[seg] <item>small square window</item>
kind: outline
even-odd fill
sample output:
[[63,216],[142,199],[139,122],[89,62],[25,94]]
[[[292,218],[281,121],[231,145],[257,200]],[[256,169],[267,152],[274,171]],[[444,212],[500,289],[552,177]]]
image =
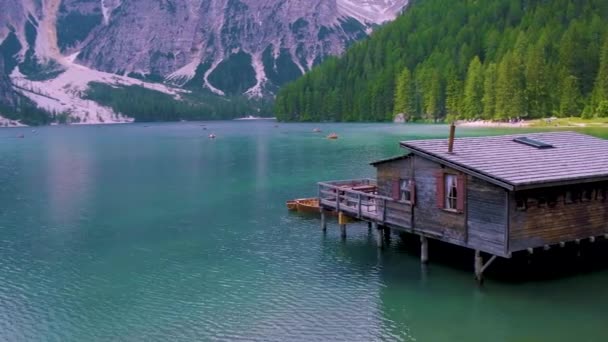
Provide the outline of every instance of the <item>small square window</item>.
[[516,210],[521,211],[526,211],[527,209],[527,198],[523,196],[520,196],[516,197]]
[[546,207],[548,202],[546,196],[543,195],[538,197],[537,206],[540,208]]
[[533,197],[528,197],[526,203],[527,208],[529,208],[538,207],[540,202],[539,201],[537,198]]
[[546,197],[547,203],[549,208],[554,208],[557,206],[558,200],[558,195],[553,193],[546,195]]
[[591,188],[586,188],[581,191],[581,202],[587,202],[591,201],[594,197],[594,190]]
[[453,210],[457,210],[458,196],[458,191],[457,176],[450,174],[446,174],[444,179],[445,181],[445,209]]
[[572,204],[576,202],[576,197],[574,192],[572,191],[566,191],[564,195],[564,203],[567,204]]
[[598,190],[598,199],[604,202],[608,200],[608,188],[602,188]]

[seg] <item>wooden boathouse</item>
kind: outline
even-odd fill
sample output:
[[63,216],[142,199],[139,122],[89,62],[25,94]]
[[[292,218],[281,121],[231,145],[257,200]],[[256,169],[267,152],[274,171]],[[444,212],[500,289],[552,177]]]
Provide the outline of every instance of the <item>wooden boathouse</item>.
[[[481,281],[483,272],[496,257],[510,258],[513,253],[524,251],[532,253],[535,248],[547,249],[554,245],[564,246],[568,242],[578,243],[583,239],[608,238],[608,141],[575,132],[554,132],[454,139],[454,125],[449,139],[404,141],[399,144],[406,150],[404,155],[371,163],[377,170],[377,180],[368,179],[322,182],[318,184],[319,200],[322,213],[322,227],[326,230],[325,211],[337,211],[341,216],[367,221],[378,230],[378,246],[382,245],[383,229],[420,235],[421,244],[421,262],[428,262],[428,239],[435,239],[475,250],[474,266],[476,278]],[[340,224],[344,235],[346,224]]]

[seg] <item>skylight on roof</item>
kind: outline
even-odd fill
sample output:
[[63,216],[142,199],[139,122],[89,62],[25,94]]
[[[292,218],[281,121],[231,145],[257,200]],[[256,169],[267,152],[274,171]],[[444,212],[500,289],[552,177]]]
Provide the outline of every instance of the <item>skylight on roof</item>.
[[554,148],[554,146],[550,144],[537,140],[526,137],[519,137],[512,140],[515,142],[533,147],[537,148],[538,149],[545,149]]

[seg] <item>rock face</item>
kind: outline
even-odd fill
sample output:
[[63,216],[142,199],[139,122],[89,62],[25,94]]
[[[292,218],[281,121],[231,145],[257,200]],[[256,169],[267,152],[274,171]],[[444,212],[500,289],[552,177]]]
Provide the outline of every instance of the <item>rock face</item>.
[[368,35],[374,26],[394,18],[408,4],[407,0],[133,0],[0,0],[0,22],[8,23],[0,28],[0,42],[10,39],[18,41],[21,47],[15,56],[20,63],[29,58],[37,68],[70,55],[76,58],[76,63],[101,71],[167,82],[186,87],[203,87],[218,94],[246,94],[250,96],[260,96],[273,93],[279,86],[299,76],[328,56],[341,54],[349,44]]
[[0,113],[3,107],[6,108],[13,108],[17,106],[18,99],[15,93],[12,88],[11,81],[9,77],[5,71],[4,58],[0,53]]

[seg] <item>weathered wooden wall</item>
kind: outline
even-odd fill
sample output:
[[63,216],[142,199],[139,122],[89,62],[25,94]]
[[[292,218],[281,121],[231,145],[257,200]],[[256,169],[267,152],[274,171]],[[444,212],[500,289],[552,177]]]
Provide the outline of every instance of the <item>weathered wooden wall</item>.
[[[575,186],[550,189],[539,189],[516,195],[529,198],[538,198],[552,192],[556,201],[554,206],[543,204],[539,205],[530,200],[528,208],[524,211],[518,209],[515,192],[510,197],[510,214],[511,218],[509,247],[510,251],[515,251],[555,244],[602,235],[608,233],[608,200],[604,199],[602,194],[594,194],[594,198],[588,201],[565,204],[564,198],[565,191],[578,188]],[[604,183],[586,184],[583,186],[595,189],[606,188],[605,182]]]
[[505,246],[508,214],[507,209],[508,202],[506,190],[480,179],[468,175],[467,184],[467,246],[497,255],[503,255],[507,252]]
[[[397,160],[377,165],[377,178],[378,194],[387,197],[393,197],[393,183],[402,179],[411,179],[411,157],[405,159]],[[386,202],[385,221],[389,224],[394,227],[412,228],[412,205],[401,202]],[[379,204],[378,211],[384,211],[383,205]]]
[[392,192],[393,182],[403,178],[411,179],[411,167],[412,157],[408,158],[384,163],[377,165],[377,179],[378,193],[383,196],[392,197]]
[[413,157],[414,169],[414,177],[416,184],[416,197],[417,195],[414,217],[414,228],[443,237],[447,240],[454,240],[464,242],[465,238],[465,215],[457,213],[446,211],[437,206],[437,201],[436,174],[443,169],[440,164],[416,156]]
[[[406,159],[398,160],[378,165],[378,181],[379,193],[384,196],[392,197],[394,181],[404,178],[413,179],[416,185],[415,206],[407,209],[400,203],[391,203],[388,207],[395,206],[388,215],[394,225],[410,229],[414,231],[430,235],[442,240],[501,256],[507,256],[511,253],[522,250],[608,234],[608,195],[601,191],[608,191],[608,184],[604,182],[554,188],[530,190],[522,193],[509,192],[498,186],[471,176],[467,176],[465,210],[461,213],[444,210],[437,206],[437,174],[441,171],[458,174],[458,172],[419,156],[414,155]],[[594,189],[593,199],[566,204],[563,199],[566,191],[586,189]],[[528,201],[529,205],[526,210],[518,209],[517,198],[523,197],[530,198],[552,198],[551,205],[547,203],[539,205],[533,200]]]
[[465,209],[462,213],[448,211],[438,207],[437,202],[437,180],[436,176],[440,171],[457,174],[458,171],[447,168],[438,163],[416,156],[412,156],[406,159],[379,164],[377,170],[378,192],[384,196],[391,197],[393,184],[396,179],[405,178],[414,180],[416,185],[415,196],[415,204],[412,214],[409,210],[401,211],[396,210],[389,214],[391,223],[404,227],[409,227],[406,223],[408,215],[413,215],[412,229],[416,232],[420,232],[431,235],[442,240],[490,253],[505,256],[507,252],[505,245],[507,224],[507,196],[505,190],[488,182],[468,176]]

